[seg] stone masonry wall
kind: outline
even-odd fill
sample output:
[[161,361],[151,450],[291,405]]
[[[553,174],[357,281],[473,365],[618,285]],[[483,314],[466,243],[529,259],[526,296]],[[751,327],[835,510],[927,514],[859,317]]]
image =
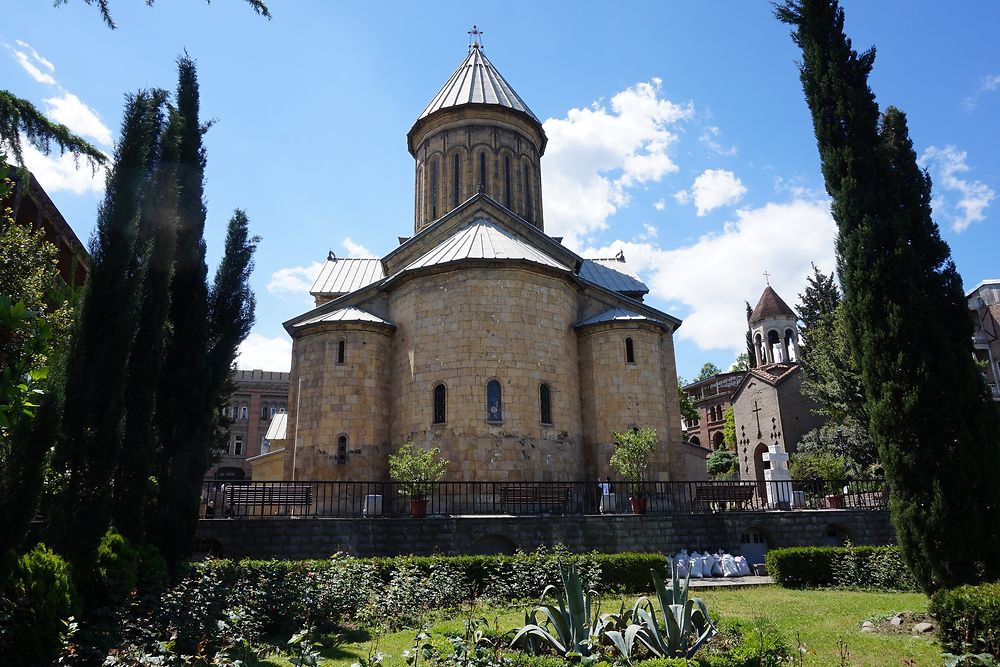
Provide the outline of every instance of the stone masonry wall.
[[213,548],[220,556],[232,558],[325,558],[338,551],[357,556],[459,554],[510,551],[562,544],[574,552],[616,552],[627,551],[673,553],[682,548],[693,550],[722,548],[740,554],[742,536],[752,531],[763,533],[770,548],[824,544],[828,530],[835,528],[857,545],[882,545],[896,542],[887,511],[817,510],[786,512],[722,512],[709,514],[584,516],[404,518],[364,519],[328,519],[200,520],[196,538],[203,546]]
[[[416,278],[398,287],[391,295],[389,319],[397,325],[392,344],[392,412],[391,445],[394,449],[411,438],[419,447],[440,447],[449,464],[447,479],[460,480],[542,481],[583,479],[581,427],[575,322],[576,296],[573,287],[560,278],[520,267],[469,267]],[[502,385],[502,423],[486,421],[486,384],[496,378]],[[433,387],[440,382],[447,386],[446,423],[433,425]],[[538,389],[543,382],[551,389],[552,424],[541,424]]]

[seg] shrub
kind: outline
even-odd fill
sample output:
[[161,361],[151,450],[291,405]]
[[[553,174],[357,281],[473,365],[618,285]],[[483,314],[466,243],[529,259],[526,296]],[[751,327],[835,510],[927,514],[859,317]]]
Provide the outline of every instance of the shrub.
[[166,562],[156,547],[152,545],[142,545],[136,549],[138,571],[136,585],[139,592],[145,595],[159,595],[167,586],[169,579]]
[[948,590],[940,590],[932,596],[929,609],[940,624],[940,640],[944,649],[957,654],[985,652],[1000,658],[1000,582],[973,586],[968,585]]
[[797,547],[771,550],[764,556],[768,572],[779,585],[788,588],[808,588],[835,587],[872,590],[889,590],[908,591],[917,590],[916,582],[904,563],[898,547],[849,546],[845,547]]
[[74,613],[75,602],[70,567],[62,558],[50,550],[43,544],[38,544],[29,552],[18,559],[6,586],[5,595],[9,602],[8,611],[9,634],[5,637],[4,664],[20,665],[50,664],[58,654],[60,646],[60,634],[64,628],[63,621]]
[[120,604],[136,589],[139,576],[139,555],[124,536],[109,529],[102,539],[98,547],[95,567],[94,590],[86,601],[89,609],[101,606],[112,606]]
[[726,631],[738,637],[737,643],[726,656],[728,664],[734,667],[775,667],[784,662],[789,656],[788,646],[783,636],[770,619],[756,618],[746,622],[732,622]]

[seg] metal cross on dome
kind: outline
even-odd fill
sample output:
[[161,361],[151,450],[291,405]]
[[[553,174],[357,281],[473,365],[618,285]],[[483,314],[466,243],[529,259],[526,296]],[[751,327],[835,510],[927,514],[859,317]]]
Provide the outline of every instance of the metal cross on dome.
[[765,276],[765,281],[768,286],[769,286],[769,280],[770,274],[765,270],[763,273],[764,278]]
[[466,33],[469,35],[469,49],[476,48],[482,48],[483,44],[482,39],[483,31],[480,31],[474,23],[471,30]]

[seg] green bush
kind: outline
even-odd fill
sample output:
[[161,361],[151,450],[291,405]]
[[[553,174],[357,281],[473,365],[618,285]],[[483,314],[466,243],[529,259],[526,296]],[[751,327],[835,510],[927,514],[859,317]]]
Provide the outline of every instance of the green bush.
[[42,543],[17,560],[3,595],[7,599],[9,631],[5,637],[4,664],[22,665],[50,664],[58,654],[60,647],[60,634],[65,628],[63,621],[74,613],[75,599],[70,567],[62,558],[50,550]]
[[768,572],[779,585],[788,588],[809,588],[836,587],[857,589],[910,591],[917,590],[915,581],[903,561],[899,547],[848,546],[844,547],[798,547],[770,550],[764,558]]
[[123,603],[136,588],[139,578],[139,555],[126,538],[113,530],[109,530],[102,539],[98,547],[95,568],[93,599],[87,598],[88,609],[102,606],[115,606]]
[[145,595],[159,595],[167,586],[169,579],[166,561],[154,545],[142,545],[136,549],[137,565],[138,572],[136,586],[139,592]]
[[1000,657],[1000,582],[974,586],[970,585],[936,592],[931,599],[929,611],[940,623],[940,640],[943,648],[955,654],[986,652],[996,657]]

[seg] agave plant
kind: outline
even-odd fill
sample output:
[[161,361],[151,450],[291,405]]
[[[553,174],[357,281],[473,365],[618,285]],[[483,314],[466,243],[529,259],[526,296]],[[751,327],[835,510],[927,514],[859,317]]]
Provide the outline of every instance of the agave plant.
[[[566,658],[588,657],[598,645],[603,631],[603,626],[595,590],[584,591],[582,580],[574,567],[565,568],[560,564],[560,572],[563,588],[561,593],[555,585],[549,585],[544,589],[539,605],[531,613],[526,615],[526,624],[518,630],[511,642],[511,646],[521,643],[533,651],[536,639],[548,645],[559,655]],[[551,594],[558,606],[547,603],[546,598]],[[545,620],[539,625],[539,617]]]
[[[656,655],[663,658],[681,657],[689,659],[716,632],[703,599],[689,597],[690,573],[680,583],[677,569],[671,560],[670,565],[672,584],[669,590],[656,572],[652,572],[656,594],[664,627],[659,626],[655,605],[647,597],[640,598],[636,603],[634,614],[641,628],[633,632],[633,641],[637,639]],[[626,641],[627,637],[623,635],[623,645],[631,649]]]

